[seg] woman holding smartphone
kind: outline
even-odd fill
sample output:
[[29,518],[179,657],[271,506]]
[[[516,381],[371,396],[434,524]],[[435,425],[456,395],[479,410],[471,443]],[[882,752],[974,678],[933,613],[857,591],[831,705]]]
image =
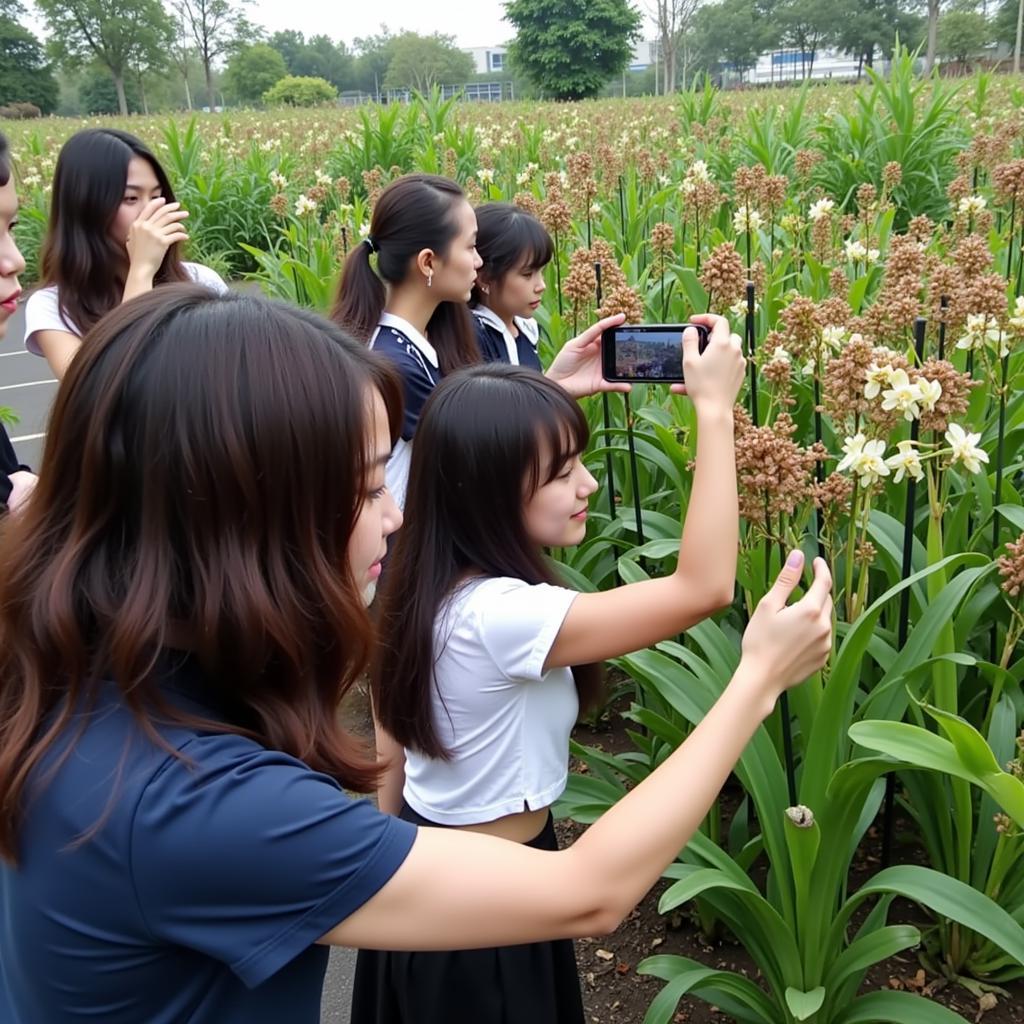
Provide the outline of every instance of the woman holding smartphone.
[[338,723],[338,700],[367,667],[374,635],[364,602],[401,515],[385,487],[384,469],[401,421],[401,389],[388,365],[316,315],[247,297],[172,284],[123,304],[94,329],[58,392],[37,490],[21,516],[5,523],[0,559],[0,1018],[13,1024],[102,1019],[105,1024],[316,1024],[329,944],[379,949],[458,949],[601,933],[616,927],[696,830],[740,754],[781,693],[816,671],[831,648],[830,579],[822,561],[808,594],[788,608],[803,562],[797,552],[750,620],[739,668],[718,702],[679,750],[569,849],[554,853],[473,831],[416,827],[345,793],[372,789],[379,770]]

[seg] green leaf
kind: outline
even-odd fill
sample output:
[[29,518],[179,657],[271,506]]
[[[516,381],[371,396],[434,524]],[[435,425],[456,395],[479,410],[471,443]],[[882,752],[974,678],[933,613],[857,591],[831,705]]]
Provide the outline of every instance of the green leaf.
[[964,1018],[943,1006],[922,996],[906,992],[880,991],[867,994],[854,1000],[845,1011],[835,1018],[833,1024],[875,1024],[898,1021],[902,1024],[964,1024]]
[[854,982],[857,987],[870,967],[904,950],[917,946],[922,938],[917,928],[909,925],[895,925],[884,927],[857,938],[838,956],[827,972],[825,980],[826,987],[833,992],[848,982]]
[[804,992],[791,987],[786,989],[785,998],[787,1006],[796,1020],[803,1021],[815,1014],[823,1004],[826,993],[825,987],[820,986],[808,992]]

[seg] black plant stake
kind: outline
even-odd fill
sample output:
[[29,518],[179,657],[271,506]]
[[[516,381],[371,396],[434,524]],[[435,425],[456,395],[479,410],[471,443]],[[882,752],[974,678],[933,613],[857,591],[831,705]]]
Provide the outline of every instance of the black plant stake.
[[753,426],[758,427],[759,423],[757,376],[755,362],[756,333],[755,328],[755,284],[751,281],[746,282],[746,315],[745,324],[746,344],[750,383],[750,413]]
[[[905,581],[911,575],[916,501],[916,479],[908,474],[904,524],[901,580]],[[884,804],[881,863],[884,868],[891,862],[895,806],[895,776],[891,773],[887,776]],[[908,639],[910,588],[906,586],[900,594],[898,626],[898,648],[902,650]],[[924,345],[927,321],[919,316],[915,321],[914,334],[918,366],[923,361]],[[915,419],[911,425],[910,440],[916,442],[919,438],[919,421]],[[945,325],[940,325],[940,339]]]
[[945,357],[945,347],[947,328],[947,313],[949,305],[949,297],[943,294],[940,298],[941,317],[939,327],[939,337],[938,358],[942,361]]
[[[606,452],[605,457],[609,512],[612,521],[616,518],[615,490],[614,481],[614,464],[611,450],[612,440],[610,432],[611,428],[611,418],[609,396],[607,392],[602,392],[602,404]],[[600,262],[594,262],[596,289],[596,300],[599,309],[603,301],[602,280],[602,266]]]

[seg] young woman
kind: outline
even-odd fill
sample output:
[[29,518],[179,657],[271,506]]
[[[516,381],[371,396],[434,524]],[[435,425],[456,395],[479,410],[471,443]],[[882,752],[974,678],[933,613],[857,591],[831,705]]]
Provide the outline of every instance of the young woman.
[[806,597],[786,608],[801,571],[798,553],[751,619],[738,670],[719,701],[678,752],[565,852],[547,852],[469,831],[419,828],[345,795],[372,787],[377,771],[337,724],[338,698],[365,670],[373,636],[364,602],[400,514],[384,485],[384,467],[401,418],[399,386],[384,363],[316,315],[239,294],[218,297],[197,286],[167,285],[121,306],[94,329],[58,392],[38,487],[21,516],[6,520],[0,551],[0,1009],[0,1020],[17,1024],[89,1019],[111,1024],[316,1024],[329,944],[391,949],[463,948],[599,933],[616,926],[696,830],[748,740],[784,690],[817,669],[830,646],[830,581],[823,562]]
[[543,225],[532,215],[512,204],[494,202],[477,207],[477,249],[483,262],[472,294],[471,309],[476,323],[478,344],[485,362],[502,362],[542,370],[537,350],[539,327],[533,318],[546,288],[542,271],[553,256],[553,241]]
[[[391,361],[400,373],[405,395],[403,427],[387,470],[388,487],[400,507],[404,504],[412,442],[423,406],[442,377],[456,369],[482,362],[472,317],[467,309],[481,263],[477,248],[477,217],[458,184],[448,178],[414,173],[397,180],[384,189],[375,205],[368,237],[348,255],[331,318],[345,330]],[[622,316],[605,319],[565,345],[548,370],[548,375],[577,398],[600,390],[629,391],[629,385],[604,383],[600,368],[600,335],[605,328],[624,322]],[[370,262],[376,254],[376,270]]]
[[[425,408],[412,461],[405,532],[399,537],[384,603],[380,662],[373,687],[380,757],[388,764],[379,798],[381,808],[413,823],[485,832],[548,851],[556,848],[550,808],[566,786],[570,735],[580,708],[599,697],[599,663],[676,635],[732,601],[738,545],[738,517],[732,410],[745,368],[738,339],[719,316],[694,317],[711,330],[711,342],[700,358],[693,330],[684,343],[685,374],[698,425],[695,474],[675,571],[663,578],[587,595],[561,586],[544,558],[544,548],[575,546],[585,538],[588,500],[598,485],[581,460],[589,437],[586,419],[570,396],[535,371],[497,364],[464,370],[441,384]],[[353,1024],[429,1024],[500,1021],[504,1024],[582,1024],[584,1017],[571,941],[452,953],[360,953]]]
[[[0,133],[0,340],[5,335],[9,318],[15,313],[21,290],[18,278],[25,268],[25,262],[14,239],[13,230],[17,223],[18,203],[10,164],[9,147],[6,137]],[[34,487],[36,478],[29,468],[19,462],[5,428],[0,421],[0,512],[18,510]]]
[[111,128],[80,130],[65,143],[58,158],[53,185],[49,228],[41,253],[42,288],[31,294],[26,305],[25,342],[29,351],[46,358],[56,376],[61,379],[81,344],[81,337],[106,313],[126,300],[165,283],[193,281],[221,293],[227,287],[216,272],[200,264],[181,262],[180,247],[188,239],[183,224],[188,215],[176,201],[168,178],[153,153],[136,136]]

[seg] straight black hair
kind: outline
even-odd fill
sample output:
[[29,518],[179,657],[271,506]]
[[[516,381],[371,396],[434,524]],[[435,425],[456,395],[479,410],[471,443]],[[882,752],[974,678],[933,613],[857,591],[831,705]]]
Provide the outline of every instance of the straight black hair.
[[478,274],[478,284],[474,286],[471,303],[486,305],[486,299],[480,289],[480,282],[498,286],[505,276],[513,271],[534,271],[547,265],[553,257],[554,247],[551,237],[539,220],[527,211],[510,203],[493,202],[476,207],[478,230],[476,248],[483,262]]
[[[524,503],[588,445],[589,429],[580,407],[563,389],[532,369],[490,363],[461,370],[444,379],[429,398],[420,420],[412,457],[403,526],[382,593],[381,643],[372,683],[375,710],[383,727],[402,745],[434,758],[447,758],[431,713],[431,694],[438,655],[434,641],[436,620],[456,586],[469,576],[512,577],[530,584],[560,583],[541,547],[529,537],[524,519]],[[601,693],[601,666],[588,664],[573,669],[582,707],[595,706]]]
[[[377,200],[370,223],[370,238],[377,257],[377,272],[371,265],[371,246],[364,241],[350,252],[345,263],[331,317],[334,322],[354,337],[368,343],[378,325],[386,303],[385,283],[400,284],[410,272],[411,263],[420,251],[431,248],[443,259],[459,231],[455,211],[466,195],[457,183],[445,177],[418,173],[401,177],[385,188]],[[438,305],[427,327],[429,339],[437,352],[441,373],[481,362],[481,358],[471,317],[464,303],[444,301]]]
[[[129,263],[124,240],[110,237],[110,229],[123,199],[130,161],[137,157],[149,162],[167,203],[175,201],[172,185],[154,153],[139,139],[130,133],[108,127],[79,131],[63,144],[55,168],[49,225],[41,252],[42,283],[59,288],[60,312],[66,323],[85,333],[109,311],[121,304]],[[154,279],[154,285],[190,280],[181,260],[178,242],[168,249]]]
[[11,169],[9,143],[6,136],[0,132],[0,187],[6,186],[11,177]]

